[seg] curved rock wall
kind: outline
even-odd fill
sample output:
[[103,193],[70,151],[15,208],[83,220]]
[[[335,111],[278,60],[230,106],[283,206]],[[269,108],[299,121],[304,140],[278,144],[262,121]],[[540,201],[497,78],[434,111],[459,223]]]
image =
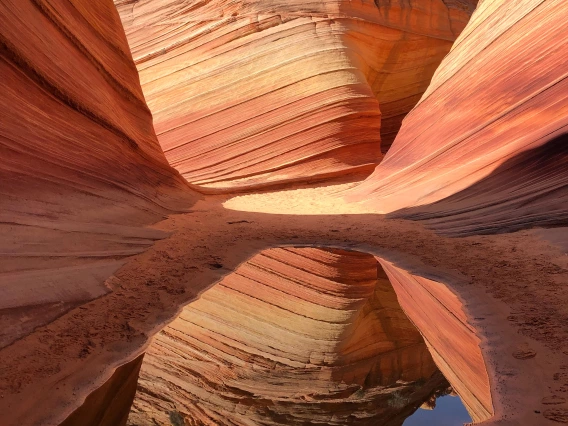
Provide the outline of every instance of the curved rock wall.
[[420,334],[401,310],[391,284],[373,256],[349,251],[306,248],[279,248],[262,251],[182,310],[179,317],[157,335],[147,351],[129,424],[167,424],[173,417],[192,425],[301,425],[312,424],[401,425],[404,419],[437,391],[444,390],[449,386],[438,371]]
[[112,376],[101,386],[87,397],[81,406],[80,406],[58,426],[122,426],[126,425],[132,403],[136,393],[138,378],[144,355],[140,355],[132,361],[117,368]]
[[436,229],[455,234],[482,232],[509,231],[529,226],[559,223],[568,219],[568,210],[565,135],[568,129],[568,83],[566,67],[568,29],[566,23],[568,4],[562,0],[548,0],[496,1],[486,0],[481,2],[469,23],[436,73],[431,84],[417,106],[408,116],[387,156],[367,180],[348,195],[348,200],[370,203],[383,212],[391,212],[403,208],[419,206],[409,211],[395,212],[395,216],[430,219],[428,224]]
[[381,147],[386,151],[406,114],[415,104],[426,89],[435,70],[468,20],[477,0],[377,1],[328,0],[320,2],[261,0],[221,0],[185,3],[173,0],[115,0],[140,76],[145,97],[152,112],[158,138],[168,160],[188,181],[197,185],[205,192],[239,190],[289,182],[329,178],[361,172],[370,173],[382,158]]
[[525,151],[506,161],[486,177],[467,188],[437,203],[405,209],[395,212],[392,216],[424,221],[425,225],[439,232],[454,236],[463,236],[475,233],[498,233],[513,232],[524,228],[536,226],[543,227],[565,226],[568,219],[568,132],[548,141],[544,145]]
[[436,364],[459,395],[475,423],[487,420],[493,415],[493,410],[490,384],[483,357],[475,331],[468,323],[460,301],[444,284],[414,275],[383,259],[378,259],[394,289],[401,307],[412,322],[420,331]]
[[158,144],[120,20],[112,1],[63,0],[5,0],[0,5],[0,158],[0,266],[0,348],[78,304],[102,295],[110,289],[103,282],[120,266],[122,258],[142,251],[165,234],[140,227],[158,220],[174,209],[181,209],[195,199],[184,180],[168,164]]

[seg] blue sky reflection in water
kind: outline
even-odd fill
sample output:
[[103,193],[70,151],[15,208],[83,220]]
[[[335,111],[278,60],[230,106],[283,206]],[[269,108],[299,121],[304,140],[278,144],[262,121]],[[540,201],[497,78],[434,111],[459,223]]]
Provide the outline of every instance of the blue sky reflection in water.
[[461,426],[472,421],[460,398],[457,396],[446,395],[436,399],[436,407],[432,410],[427,410],[420,408],[403,423],[403,426]]

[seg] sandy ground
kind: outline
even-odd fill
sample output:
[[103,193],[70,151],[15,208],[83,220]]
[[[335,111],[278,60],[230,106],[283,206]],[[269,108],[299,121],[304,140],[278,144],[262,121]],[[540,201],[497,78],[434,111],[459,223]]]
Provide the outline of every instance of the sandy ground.
[[261,249],[283,245],[339,247],[364,251],[383,257],[415,273],[444,282],[464,301],[470,321],[478,329],[491,380],[496,415],[490,423],[501,425],[550,425],[568,421],[568,294],[568,257],[561,248],[544,239],[542,231],[532,230],[512,234],[449,239],[436,235],[418,223],[400,220],[389,220],[355,205],[347,206],[336,196],[350,184],[313,189],[309,188],[234,197],[208,197],[195,205],[190,213],[172,216],[154,227],[172,234],[141,254],[134,256],[106,282],[113,292],[73,310],[0,351],[0,409],[3,425],[56,424],[80,404],[87,394],[107,379],[116,367],[140,354],[148,343],[149,338],[175,317],[180,309]]

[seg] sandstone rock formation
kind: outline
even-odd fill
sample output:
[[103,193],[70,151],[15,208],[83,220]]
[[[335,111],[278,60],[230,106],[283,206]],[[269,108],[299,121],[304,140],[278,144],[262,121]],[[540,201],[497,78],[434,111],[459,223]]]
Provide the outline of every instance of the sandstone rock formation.
[[484,233],[512,232],[529,227],[549,227],[562,226],[568,219],[568,150],[568,132],[553,138],[542,145],[523,152],[506,161],[484,178],[465,189],[436,203],[396,211],[392,216],[424,221],[427,226],[441,232],[455,236]]
[[136,392],[140,368],[142,364],[143,354],[133,360],[117,368],[113,375],[101,386],[87,397],[83,404],[78,408],[66,419],[59,425],[63,426],[121,426],[126,424],[134,397]]
[[[493,336],[506,329],[506,349],[529,337],[539,344],[523,353],[508,349],[506,362],[489,353],[507,404],[498,407],[497,420],[513,423],[528,413],[541,424],[565,419],[565,401],[550,407],[551,396],[566,391],[567,315],[565,288],[568,265],[549,245],[525,235],[447,239],[408,222],[388,220],[369,211],[323,209],[312,216],[291,208],[284,214],[276,208],[268,214],[224,209],[218,197],[209,197],[189,214],[171,217],[157,229],[145,227],[175,212],[184,211],[199,198],[188,181],[204,192],[240,190],[370,172],[381,159],[403,117],[421,97],[435,69],[468,19],[476,0],[330,0],[315,2],[296,0],[115,0],[120,16],[111,0],[6,0],[0,3],[0,356],[0,425],[125,425],[145,344],[188,302],[178,318],[155,336],[147,351],[130,423],[164,422],[233,423],[303,424],[311,422],[401,425],[405,416],[448,385],[441,372],[461,397],[476,423],[493,415],[489,382],[478,340],[456,296],[440,283],[420,277],[384,259],[336,249],[270,249],[237,266],[253,253],[277,245],[314,244],[403,253],[428,267],[459,271],[471,292],[503,303],[512,315],[488,307],[506,326],[492,328]],[[568,219],[566,134],[567,116],[565,66],[568,4],[562,0],[484,0],[374,175],[347,196],[398,216],[422,219],[437,230],[454,235],[512,230],[534,225],[559,225]]]
[[0,268],[0,348],[78,304],[102,295],[109,290],[103,283],[122,263],[125,257],[143,251],[155,240],[166,234],[140,227],[157,221],[173,210],[184,208],[196,198],[179,175],[169,167],[157,141],[118,15],[111,1],[6,0],[0,4],[0,108],[1,112],[0,141]]
[[[146,353],[133,410],[129,420],[131,425],[166,424],[174,415],[193,425],[299,425],[318,424],[341,425],[398,425],[436,392],[447,388],[448,384],[438,371],[422,337],[400,308],[394,289],[373,255],[334,249],[297,248],[278,248],[263,251],[249,260],[194,302],[185,307],[179,317],[156,336]],[[478,346],[462,348],[473,351],[468,356],[480,354]],[[432,302],[425,298],[423,308],[428,309]],[[446,365],[454,366],[456,359],[450,359]],[[448,348],[444,346],[439,351],[444,355]]]
[[160,143],[169,161],[187,180],[206,192],[247,189],[296,181],[310,181],[360,172],[370,173],[380,160],[394,138],[402,120],[423,94],[436,68],[468,20],[477,0],[374,1],[360,0],[332,0],[319,2],[260,0],[221,0],[185,3],[173,0],[115,0],[123,22]]
[[368,179],[348,195],[348,199],[369,203],[386,213],[403,208],[419,206],[408,211],[396,212],[395,216],[429,219],[428,224],[441,231],[457,234],[484,232],[509,231],[529,226],[559,224],[568,217],[566,139],[568,120],[566,58],[568,53],[566,17],[568,13],[568,3],[562,0],[525,0],[521,1],[483,1],[437,71],[427,91],[416,107],[407,117],[389,153]]
[[420,331],[436,364],[461,398],[475,423],[487,420],[493,415],[493,410],[490,385],[483,357],[475,331],[468,323],[460,301],[444,284],[412,274],[383,259],[378,259],[395,291],[401,307],[412,322]]

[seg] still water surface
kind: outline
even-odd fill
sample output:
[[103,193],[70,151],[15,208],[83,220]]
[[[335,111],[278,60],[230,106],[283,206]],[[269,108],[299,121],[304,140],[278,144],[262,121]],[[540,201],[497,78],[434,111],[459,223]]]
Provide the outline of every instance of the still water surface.
[[403,426],[425,426],[429,425],[436,426],[459,426],[471,422],[472,420],[461,400],[458,396],[447,395],[436,398],[436,403],[434,409],[428,409],[420,408],[413,414],[405,420]]
[[184,308],[177,319],[155,336],[146,353],[140,374],[138,389],[128,424],[133,426],[147,424],[286,425],[427,426],[459,426],[471,420],[458,395],[439,369],[422,335],[401,307],[392,284],[379,259],[370,254],[336,249],[286,247],[266,250],[256,255]]

